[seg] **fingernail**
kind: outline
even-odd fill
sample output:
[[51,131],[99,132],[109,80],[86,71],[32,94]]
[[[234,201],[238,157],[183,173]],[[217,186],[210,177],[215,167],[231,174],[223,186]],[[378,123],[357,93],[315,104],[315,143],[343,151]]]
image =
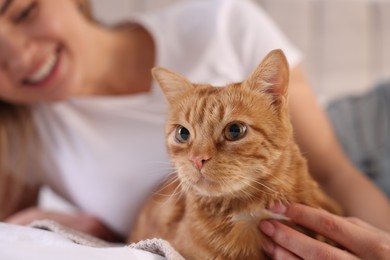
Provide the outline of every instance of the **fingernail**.
[[280,203],[276,203],[276,204],[271,205],[269,209],[271,212],[285,214],[287,210],[286,206]]
[[262,221],[260,224],[260,228],[262,232],[269,236],[272,236],[274,233],[274,229],[275,231],[274,225],[269,221]]

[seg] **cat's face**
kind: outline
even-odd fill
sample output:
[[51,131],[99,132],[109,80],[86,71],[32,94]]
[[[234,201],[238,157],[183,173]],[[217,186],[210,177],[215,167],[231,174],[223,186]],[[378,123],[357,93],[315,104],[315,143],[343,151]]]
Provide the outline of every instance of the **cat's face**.
[[[191,189],[204,196],[225,196],[244,197],[250,189],[268,188],[261,184],[269,177],[272,167],[282,152],[285,143],[292,135],[285,102],[288,79],[288,69],[278,54],[274,54],[264,60],[249,78],[242,83],[229,85],[225,87],[214,87],[207,85],[199,85],[193,84],[178,75],[163,69],[158,72],[154,71],[154,75],[162,87],[170,103],[170,107],[166,129],[168,150],[184,189]],[[270,77],[268,69],[271,65],[274,71]],[[279,62],[269,64],[269,60],[274,61],[275,55]]]

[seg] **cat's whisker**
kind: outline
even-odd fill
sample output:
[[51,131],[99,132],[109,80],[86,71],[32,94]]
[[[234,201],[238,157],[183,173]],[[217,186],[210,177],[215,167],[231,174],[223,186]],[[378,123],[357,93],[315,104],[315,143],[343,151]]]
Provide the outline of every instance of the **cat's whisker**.
[[[271,195],[275,194],[269,191],[270,190],[260,189],[258,186],[254,185],[258,183],[247,177],[241,176],[240,180],[239,181],[249,187],[266,195]],[[245,188],[240,190],[241,197],[243,194],[247,199],[254,200],[259,198],[254,197],[252,192],[249,191],[249,189]],[[229,189],[229,192],[233,197],[236,196],[236,192],[234,191],[230,191]],[[225,181],[229,184],[230,183],[229,181]]]
[[[242,195],[243,195],[247,198],[245,199],[249,199],[254,196],[246,189],[240,189],[241,196]],[[253,186],[249,183],[251,182],[245,182],[247,181],[243,180],[243,183],[247,185],[248,186]],[[233,192],[231,192],[234,197],[235,193]]]
[[279,192],[274,189],[270,187],[271,186],[265,184],[260,181],[253,181],[257,184],[258,184],[263,187],[267,189],[274,194],[277,194],[275,193]]
[[[158,190],[153,193],[156,194],[157,194],[161,196],[169,196],[173,194],[166,195],[159,192],[162,192],[167,186],[171,185],[178,180],[178,176],[173,173],[171,174],[168,176],[173,176],[173,178],[170,178],[169,181],[168,181],[162,185],[163,186],[158,189]],[[177,189],[176,187],[175,191]]]
[[169,204],[171,199],[175,198],[174,204],[176,204],[182,195],[183,193],[183,188],[182,190],[180,179],[179,181],[178,178],[178,176],[176,175],[165,185],[163,187],[160,191],[165,187],[171,184],[178,180],[178,181],[178,184],[173,191],[169,194],[158,194],[161,196],[165,196],[169,198],[165,199],[164,203],[160,204],[159,206],[160,208],[164,208],[166,204]]
[[163,178],[168,176],[172,173],[169,173],[172,171],[168,171],[164,170],[166,171],[155,171],[151,172],[151,171],[144,173],[144,176],[162,176]]
[[[247,184],[247,185],[255,190],[260,192],[266,195],[271,195],[274,193],[272,193],[267,190],[261,189],[258,187],[250,183]],[[252,194],[248,191],[246,190],[242,190],[248,194],[248,198],[254,198],[253,195],[254,194]]]
[[172,163],[171,163],[167,161],[149,161],[146,163],[151,164],[157,164],[164,165],[168,165],[172,166]]
[[172,193],[171,199],[173,196],[176,197],[175,204],[177,204],[177,203],[183,194],[186,194],[188,191],[188,187],[187,190],[182,189],[186,187],[183,187],[183,183],[179,180],[178,179],[178,184],[174,191]]
[[152,166],[155,168],[153,169],[157,171],[164,170],[173,170],[174,168],[174,167],[167,165],[161,165],[160,167],[160,164],[158,167]]
[[[249,186],[265,193],[272,194],[274,194],[278,192],[274,189],[270,187],[262,182],[258,180],[254,180],[249,178],[245,176],[240,176],[241,180],[240,178],[241,181],[245,180],[249,182],[250,183],[245,183]],[[257,184],[265,188],[267,190],[258,189],[260,188],[255,186],[251,183]]]
[[160,168],[156,168],[151,171],[149,171],[143,174],[150,176],[162,175],[163,176],[168,176],[168,175],[173,173],[177,171],[176,170],[174,167],[158,167]]
[[174,167],[172,163],[161,161],[149,161],[148,160],[147,165],[151,165],[156,166],[157,171],[158,170],[163,169],[167,170],[165,169],[170,169],[170,170],[174,169]]
[[287,178],[283,179],[278,176],[274,175],[273,176],[272,178],[274,178],[272,179],[278,181],[280,184],[287,183],[291,185],[293,185],[293,184],[292,180],[291,180]]
[[179,199],[180,197],[183,193],[183,189],[182,189],[180,180],[178,181],[179,185],[177,185],[177,186],[172,193],[172,196],[177,196]]

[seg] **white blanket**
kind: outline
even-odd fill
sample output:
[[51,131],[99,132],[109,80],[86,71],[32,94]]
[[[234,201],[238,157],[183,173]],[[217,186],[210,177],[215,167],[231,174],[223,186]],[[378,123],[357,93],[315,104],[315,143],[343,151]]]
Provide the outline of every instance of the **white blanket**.
[[54,259],[61,260],[77,259],[120,260],[135,260],[139,259],[146,260],[161,260],[165,259],[178,260],[184,259],[172,248],[168,242],[160,239],[153,239],[140,242],[136,244],[126,245],[111,244],[82,233],[66,228],[52,221],[38,221],[31,224],[29,227],[0,223],[0,259],[11,260],[23,260],[27,259],[32,260],[50,260]]

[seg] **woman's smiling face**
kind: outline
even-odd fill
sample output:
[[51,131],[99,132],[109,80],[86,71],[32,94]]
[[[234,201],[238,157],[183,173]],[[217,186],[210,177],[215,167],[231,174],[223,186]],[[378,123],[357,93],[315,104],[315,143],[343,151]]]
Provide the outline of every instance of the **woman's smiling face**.
[[10,102],[19,103],[32,103],[46,101],[52,101],[64,99],[85,83],[84,79],[85,71],[88,67],[88,36],[90,23],[80,10],[75,0],[0,0],[0,99]]

